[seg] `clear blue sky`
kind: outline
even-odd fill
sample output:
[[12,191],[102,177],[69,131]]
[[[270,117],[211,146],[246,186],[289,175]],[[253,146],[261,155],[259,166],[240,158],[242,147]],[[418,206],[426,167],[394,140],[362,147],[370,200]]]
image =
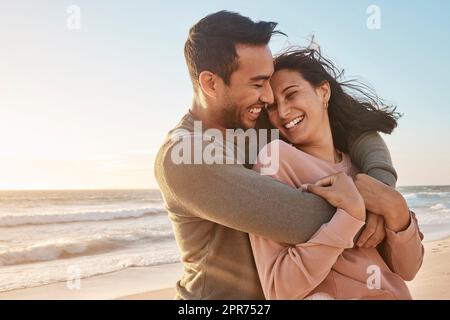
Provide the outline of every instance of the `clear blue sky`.
[[[394,134],[386,139],[400,176],[399,185],[450,184],[450,102],[449,77],[450,59],[450,2],[442,0],[428,1],[278,1],[86,1],[25,1],[19,0],[0,3],[0,189],[71,188],[147,188],[156,186],[153,176],[153,160],[157,149],[167,131],[176,124],[191,102],[192,92],[182,50],[189,27],[205,15],[223,9],[237,11],[256,20],[270,20],[279,22],[279,29],[288,34],[288,38],[278,38],[271,44],[274,54],[287,43],[305,45],[309,35],[314,34],[324,53],[331,58],[351,76],[358,76],[370,83],[382,97],[396,104],[404,116]],[[369,30],[366,25],[368,5],[377,5],[381,10],[381,30]],[[69,30],[66,26],[68,15],[66,11],[71,4],[81,8],[81,30]]]

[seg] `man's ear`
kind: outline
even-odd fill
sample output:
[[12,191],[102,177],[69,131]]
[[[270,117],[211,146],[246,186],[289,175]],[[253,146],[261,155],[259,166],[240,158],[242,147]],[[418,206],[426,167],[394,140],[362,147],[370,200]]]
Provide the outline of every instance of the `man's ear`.
[[202,71],[199,75],[199,84],[204,94],[212,98],[216,98],[217,96],[217,91],[220,79],[217,75],[209,71]]

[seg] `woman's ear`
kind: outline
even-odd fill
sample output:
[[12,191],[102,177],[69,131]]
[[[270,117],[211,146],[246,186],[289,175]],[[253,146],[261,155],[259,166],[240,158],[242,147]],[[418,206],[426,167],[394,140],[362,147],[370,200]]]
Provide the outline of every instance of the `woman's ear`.
[[202,71],[199,75],[199,84],[204,94],[212,98],[216,98],[217,96],[217,88],[219,77],[215,74],[209,71]]
[[328,104],[331,96],[331,89],[330,85],[328,81],[323,81],[321,85],[319,87],[319,93],[323,100],[324,108],[326,109],[328,108]]

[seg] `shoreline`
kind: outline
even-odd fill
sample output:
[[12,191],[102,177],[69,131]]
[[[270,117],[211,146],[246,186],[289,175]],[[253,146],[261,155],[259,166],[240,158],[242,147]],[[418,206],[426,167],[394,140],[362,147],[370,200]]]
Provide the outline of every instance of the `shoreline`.
[[[156,292],[163,291],[154,299],[171,299],[175,293],[174,287],[177,280],[181,277],[183,268],[181,263],[174,263],[170,264],[144,267],[130,267],[117,271],[80,279],[80,289],[70,289],[66,281],[53,283],[34,287],[10,290],[11,291],[0,292],[0,300],[35,300],[39,299],[46,300],[111,300],[139,294],[145,292]],[[172,289],[173,295],[170,295]]]
[[[0,293],[0,300],[32,300],[36,299],[51,300],[137,300],[172,300],[175,295],[175,284],[181,277],[183,268],[181,263],[169,264],[145,267],[131,267],[118,271],[82,279],[80,289],[69,289],[66,282],[59,282],[36,287],[17,289]],[[407,284],[414,299],[418,300],[425,299],[450,299],[450,237],[428,242],[424,242],[425,252],[424,262],[415,279]]]

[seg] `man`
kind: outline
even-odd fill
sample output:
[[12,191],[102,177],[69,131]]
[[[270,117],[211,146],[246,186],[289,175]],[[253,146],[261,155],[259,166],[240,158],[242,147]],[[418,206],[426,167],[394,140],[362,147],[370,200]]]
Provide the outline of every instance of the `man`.
[[[158,153],[155,165],[155,174],[166,204],[184,265],[184,276],[177,283],[177,299],[264,299],[252,253],[248,233],[255,233],[279,242],[293,244],[306,242],[323,224],[330,220],[336,209],[331,206],[323,199],[312,194],[293,189],[266,176],[262,176],[240,164],[176,164],[172,158],[175,145],[174,134],[181,129],[189,133],[193,143],[206,143],[194,133],[194,120],[201,121],[204,129],[217,129],[223,132],[228,129],[246,129],[253,128],[264,105],[273,103],[273,95],[269,82],[273,69],[273,59],[268,44],[277,24],[273,22],[255,22],[236,13],[220,11],[202,19],[192,27],[185,45],[185,56],[194,89],[194,98],[190,111],[170,133]],[[351,158],[363,171],[391,186],[395,186],[396,176],[386,145],[377,133],[367,133],[351,144]],[[381,241],[380,233],[368,232],[365,237]],[[375,231],[382,222],[376,219],[369,223]]]

